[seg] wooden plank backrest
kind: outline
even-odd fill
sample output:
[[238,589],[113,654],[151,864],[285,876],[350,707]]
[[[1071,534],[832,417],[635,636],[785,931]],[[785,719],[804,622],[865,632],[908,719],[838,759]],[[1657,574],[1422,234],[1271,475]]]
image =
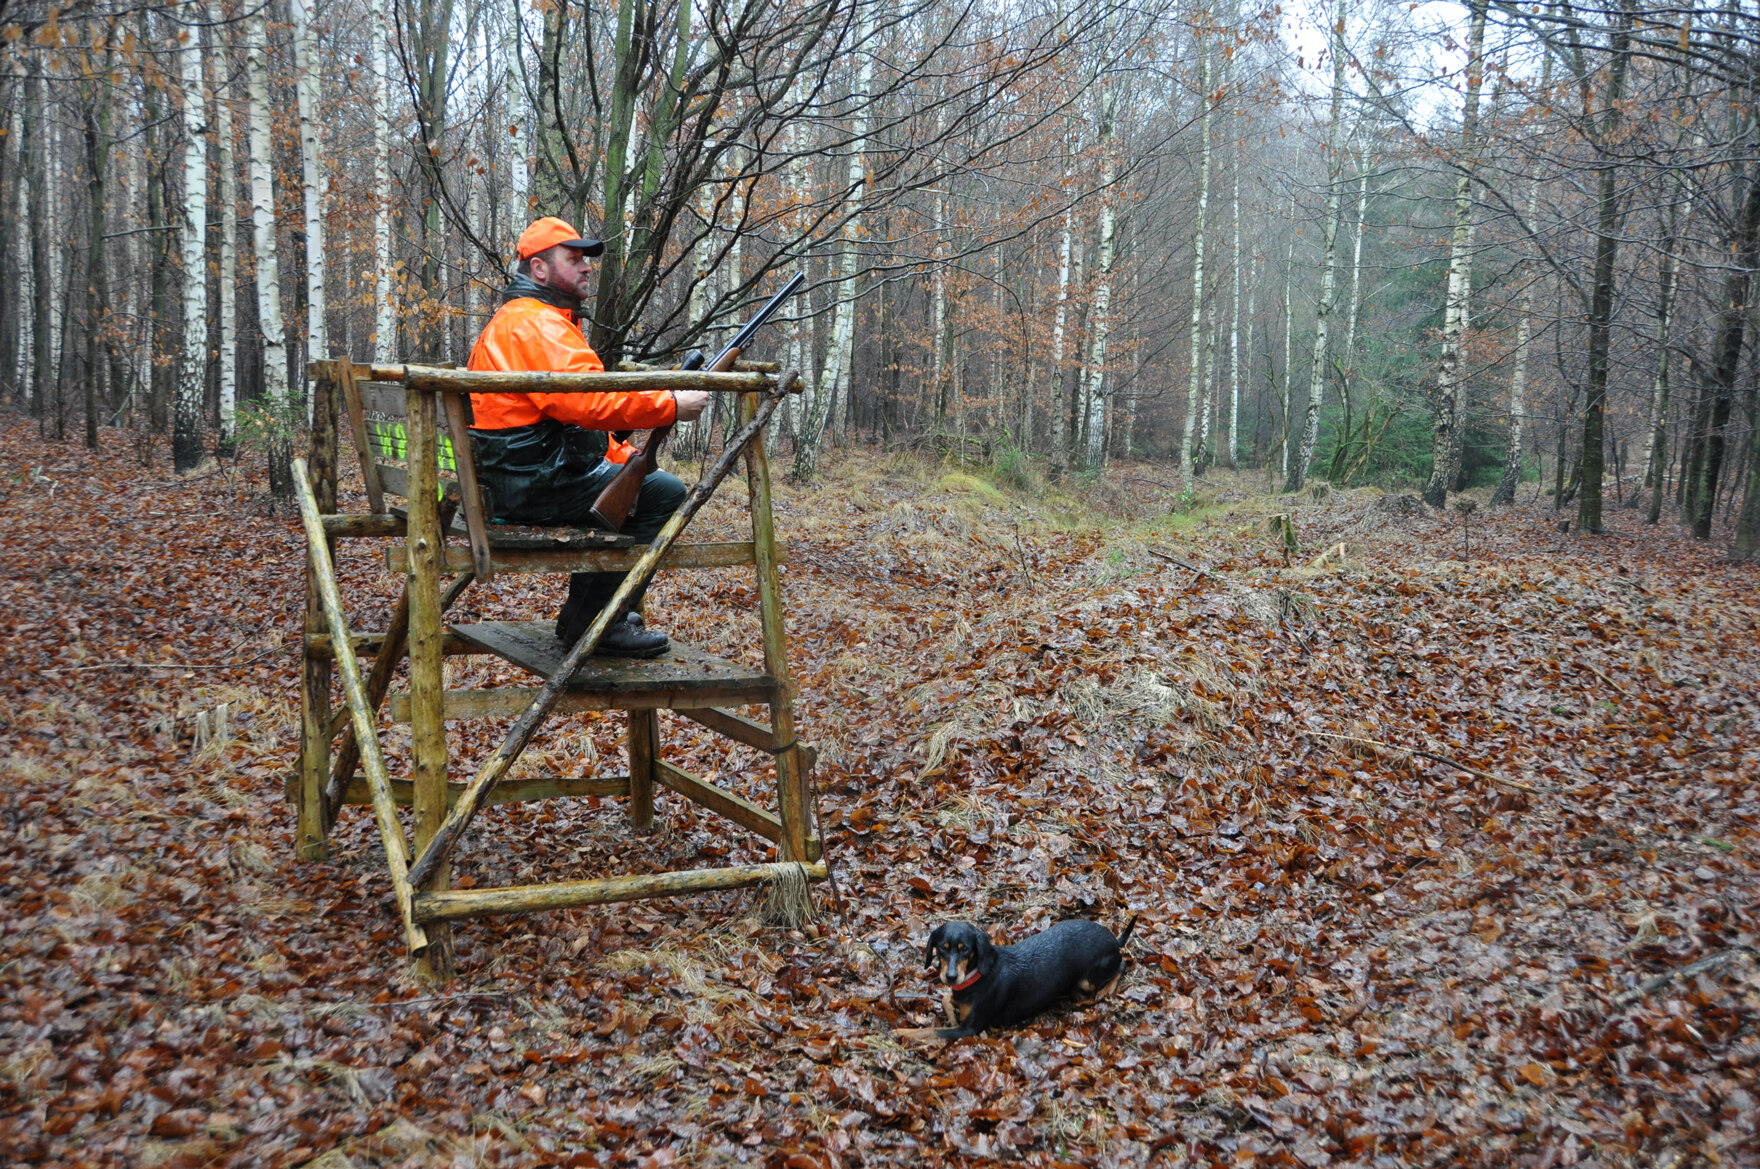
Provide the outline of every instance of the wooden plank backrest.
[[[406,390],[402,383],[366,382],[359,387],[368,451],[363,453],[381,469],[381,476],[388,490],[406,498],[407,416]],[[442,478],[456,480],[458,472],[451,432],[445,412],[439,418],[439,466]],[[398,485],[392,486],[393,477]]]

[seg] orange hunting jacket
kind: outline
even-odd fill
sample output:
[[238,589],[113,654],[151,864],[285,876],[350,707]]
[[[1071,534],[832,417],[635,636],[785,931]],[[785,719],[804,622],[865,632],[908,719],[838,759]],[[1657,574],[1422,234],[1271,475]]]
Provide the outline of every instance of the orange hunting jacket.
[[[470,354],[469,370],[577,373],[603,371],[603,364],[567,311],[526,296],[506,302],[486,326]],[[676,421],[676,404],[671,393],[664,391],[605,394],[533,394],[511,393],[472,394],[474,429],[499,430],[533,425],[545,417],[584,428],[603,431],[648,429]],[[618,464],[626,461],[633,448],[611,438],[606,458]]]

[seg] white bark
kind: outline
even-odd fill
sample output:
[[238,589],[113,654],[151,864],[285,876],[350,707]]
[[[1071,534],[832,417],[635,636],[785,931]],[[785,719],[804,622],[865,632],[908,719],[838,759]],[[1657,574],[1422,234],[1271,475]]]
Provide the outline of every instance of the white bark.
[[[1531,332],[1533,274],[1524,267],[1517,272],[1529,281],[1522,291],[1520,315],[1511,380],[1510,416],[1511,422],[1505,467],[1492,503],[1513,503],[1520,480],[1526,418],[1525,389]],[[1533,223],[1537,204],[1539,180],[1531,181],[1527,210],[1527,222]],[[1663,347],[1661,361],[1666,385],[1666,348]],[[1659,330],[1666,345],[1666,327]]]
[[1348,379],[1354,356],[1354,344],[1360,304],[1360,281],[1367,189],[1371,167],[1365,163],[1359,173],[1359,187],[1351,282],[1351,292],[1347,313],[1347,327],[1343,355],[1343,363]]
[[[28,401],[31,382],[31,363],[34,350],[34,313],[23,308],[36,302],[37,292],[34,285],[29,243],[21,237],[18,268],[19,290],[19,350],[14,384],[23,398]],[[17,155],[19,170],[4,211],[16,225],[30,225],[29,178],[29,156],[26,149],[21,148]],[[21,142],[26,123],[24,111],[20,109],[9,115],[8,132],[21,135],[11,141]],[[125,158],[132,162],[133,152],[125,152]],[[22,91],[29,82],[21,82],[19,87]]]
[[505,96],[510,142],[509,195],[507,230],[511,236],[523,230],[529,215],[529,174],[527,157],[532,126],[529,115],[522,54],[524,39],[518,0],[507,0],[502,32],[502,50],[505,60]]
[[181,274],[183,286],[183,340],[174,411],[174,464],[179,472],[193,469],[201,461],[202,445],[201,431],[206,384],[207,354],[207,270],[205,253],[207,192],[205,79],[201,33],[202,13],[192,3],[186,42],[180,52],[184,146],[184,201],[181,246]]
[[[793,156],[787,172],[787,189],[791,206],[790,229],[798,236],[804,224],[809,193],[806,153],[811,144],[811,121],[805,114],[807,99],[804,77],[797,76],[792,89],[791,106],[804,114],[795,119],[791,134]],[[789,366],[798,371],[808,387],[816,382],[812,365],[815,343],[811,330],[812,314],[806,309],[811,297],[803,291],[797,307],[790,312],[788,327]],[[797,445],[801,420],[793,405],[799,399],[792,397],[783,406],[784,423],[792,443]]]
[[1084,465],[1091,470],[1103,464],[1106,450],[1105,368],[1110,321],[1111,279],[1115,248],[1116,219],[1111,190],[1115,174],[1115,163],[1112,151],[1117,99],[1115,85],[1109,79],[1102,94],[1098,137],[1102,158],[1102,185],[1099,229],[1097,285],[1092,308],[1088,378],[1084,411],[1086,416]]
[[1072,244],[1074,232],[1074,207],[1066,209],[1061,230],[1060,253],[1053,335],[1053,346],[1050,383],[1051,387],[1052,459],[1054,471],[1060,471],[1064,465],[1067,445],[1067,411],[1062,400],[1069,291],[1072,260]]
[[1332,50],[1334,69],[1331,106],[1331,124],[1328,159],[1328,196],[1324,220],[1321,291],[1316,308],[1315,340],[1308,403],[1299,452],[1286,481],[1285,491],[1297,491],[1303,486],[1314,455],[1324,395],[1327,353],[1336,293],[1336,249],[1342,188],[1340,184],[1344,122],[1343,110],[1346,70],[1344,30],[1348,14],[1348,0],[1338,0],[1334,25]]
[[[217,86],[215,97],[215,114],[221,229],[219,260],[220,367],[219,372],[219,443],[228,448],[236,436],[237,369],[236,285],[238,216],[231,98],[222,84]],[[227,36],[218,4],[210,7],[210,18],[215,28],[221,50],[218,56],[217,79],[224,79],[228,61],[224,48]]]
[[249,121],[250,177],[258,310],[263,340],[264,386],[268,402],[280,413],[289,405],[285,336],[281,312],[273,182],[274,166],[268,98],[266,16],[261,8],[246,20]]
[[1196,462],[1206,464],[1210,456],[1210,441],[1213,412],[1215,404],[1215,373],[1216,353],[1219,346],[1222,323],[1219,319],[1215,324],[1212,332],[1206,338],[1204,358],[1204,367],[1199,430],[1196,447]]
[[815,476],[825,427],[834,403],[842,403],[838,410],[846,410],[852,362],[858,256],[854,243],[864,199],[866,183],[866,142],[869,120],[866,104],[872,81],[874,55],[869,42],[874,13],[870,7],[861,13],[855,45],[862,57],[852,95],[851,142],[847,176],[847,210],[843,231],[835,319],[824,373],[809,389],[806,417],[797,442],[794,476],[805,481]]
[[[944,425],[948,395],[946,391],[944,361],[951,348],[948,336],[949,323],[947,311],[946,266],[943,255],[947,245],[947,233],[945,223],[945,189],[938,184],[932,204],[931,229],[934,233],[931,302],[931,374],[929,385],[936,400],[937,426]],[[935,138],[940,138],[941,125],[938,114]]]
[[1211,135],[1213,104],[1210,94],[1211,67],[1210,46],[1206,40],[1200,48],[1200,89],[1203,95],[1204,111],[1201,126],[1202,145],[1200,178],[1194,235],[1194,247],[1188,400],[1181,445],[1181,466],[1182,494],[1189,496],[1194,492],[1195,460],[1194,442],[1201,395],[1203,332],[1204,246],[1205,224],[1211,174]]
[[1525,390],[1530,343],[1531,319],[1531,288],[1523,291],[1511,380],[1510,414],[1511,420],[1509,444],[1506,455],[1506,467],[1494,502],[1513,502],[1515,489],[1520,480],[1522,452],[1524,448],[1526,415]]
[[[1246,331],[1244,346],[1246,354],[1246,381],[1251,384],[1251,369],[1253,361],[1256,320],[1257,267],[1258,253],[1255,248],[1249,255],[1249,272],[1247,284]],[[1232,443],[1238,430],[1238,409],[1239,401],[1238,392],[1233,404],[1233,414],[1230,427]]]
[[1476,150],[1476,127],[1479,92],[1482,76],[1482,50],[1486,8],[1485,0],[1471,4],[1466,89],[1454,198],[1454,222],[1443,319],[1441,352],[1438,360],[1431,476],[1424,490],[1424,499],[1434,507],[1441,507],[1459,468],[1465,428],[1465,380],[1460,371],[1462,345],[1468,328],[1471,281],[1471,252],[1474,226],[1470,193],[1470,174]]
[[396,323],[392,303],[392,266],[390,220],[390,78],[387,48],[387,16],[385,0],[372,0],[370,11],[372,85],[374,98],[374,164],[372,198],[374,210],[374,279],[375,327],[373,332],[375,360],[382,363],[393,362],[397,356]]
[[1295,215],[1295,180],[1292,174],[1286,226],[1287,243],[1283,294],[1284,338],[1284,359],[1278,392],[1280,421],[1278,479],[1287,480],[1289,466],[1291,393],[1293,366],[1293,265],[1296,236],[1294,229]]
[[1133,457],[1134,431],[1137,409],[1137,394],[1135,388],[1140,376],[1143,356],[1140,335],[1133,328],[1132,339],[1132,371],[1131,382],[1133,390],[1120,399],[1115,396],[1115,401],[1122,401],[1122,411],[1121,434],[1119,446],[1122,458],[1129,459]]
[[1229,468],[1238,468],[1238,432],[1240,389],[1241,260],[1239,179],[1243,153],[1240,136],[1237,131],[1232,188],[1232,316],[1230,330],[1230,388],[1227,457]]
[[[706,183],[697,190],[697,212],[704,229],[696,247],[693,280],[688,298],[687,319],[693,325],[704,323],[713,300],[713,272],[710,261],[712,257],[714,233],[713,226],[715,202],[713,184]],[[674,449],[683,457],[692,457],[699,453],[699,437],[709,435],[719,403],[711,402],[711,415],[700,424],[696,421],[680,422],[675,425]],[[711,341],[706,333],[701,343],[706,351]],[[701,447],[706,451],[709,444],[705,441]]]
[[[331,357],[326,330],[325,263],[324,222],[322,212],[322,171],[318,123],[319,67],[312,46],[308,0],[289,0],[295,71],[295,89],[301,156],[305,235],[307,303],[307,358],[320,361]],[[311,408],[317,408],[314,394]]]
[[[716,276],[717,286],[721,288],[738,288],[743,278],[742,242],[743,234],[736,228],[729,248],[726,271]],[[730,221],[737,226],[744,220],[746,201],[746,187],[736,183],[733,195]],[[737,424],[737,412],[730,408],[725,412],[724,436],[731,436]],[[744,159],[736,148],[732,169],[737,173],[743,169]]]

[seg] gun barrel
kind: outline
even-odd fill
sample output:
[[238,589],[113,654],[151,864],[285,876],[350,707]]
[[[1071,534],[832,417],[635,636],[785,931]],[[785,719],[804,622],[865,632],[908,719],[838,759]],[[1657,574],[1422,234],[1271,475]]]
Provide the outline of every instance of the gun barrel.
[[749,344],[751,339],[788,298],[794,294],[805,280],[804,273],[796,272],[794,276],[773,296],[708,365],[717,369],[729,353],[736,350],[743,351]]

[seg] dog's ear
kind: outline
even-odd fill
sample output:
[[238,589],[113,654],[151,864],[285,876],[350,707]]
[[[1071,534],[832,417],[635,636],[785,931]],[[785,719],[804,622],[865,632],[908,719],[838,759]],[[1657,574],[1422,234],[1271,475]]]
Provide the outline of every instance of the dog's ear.
[[975,940],[973,946],[975,963],[981,969],[989,969],[997,957],[997,950],[987,933],[981,930],[974,929]]
[[925,948],[925,968],[933,969],[936,965],[935,952],[941,945],[947,926],[943,924],[935,928],[930,935]]

